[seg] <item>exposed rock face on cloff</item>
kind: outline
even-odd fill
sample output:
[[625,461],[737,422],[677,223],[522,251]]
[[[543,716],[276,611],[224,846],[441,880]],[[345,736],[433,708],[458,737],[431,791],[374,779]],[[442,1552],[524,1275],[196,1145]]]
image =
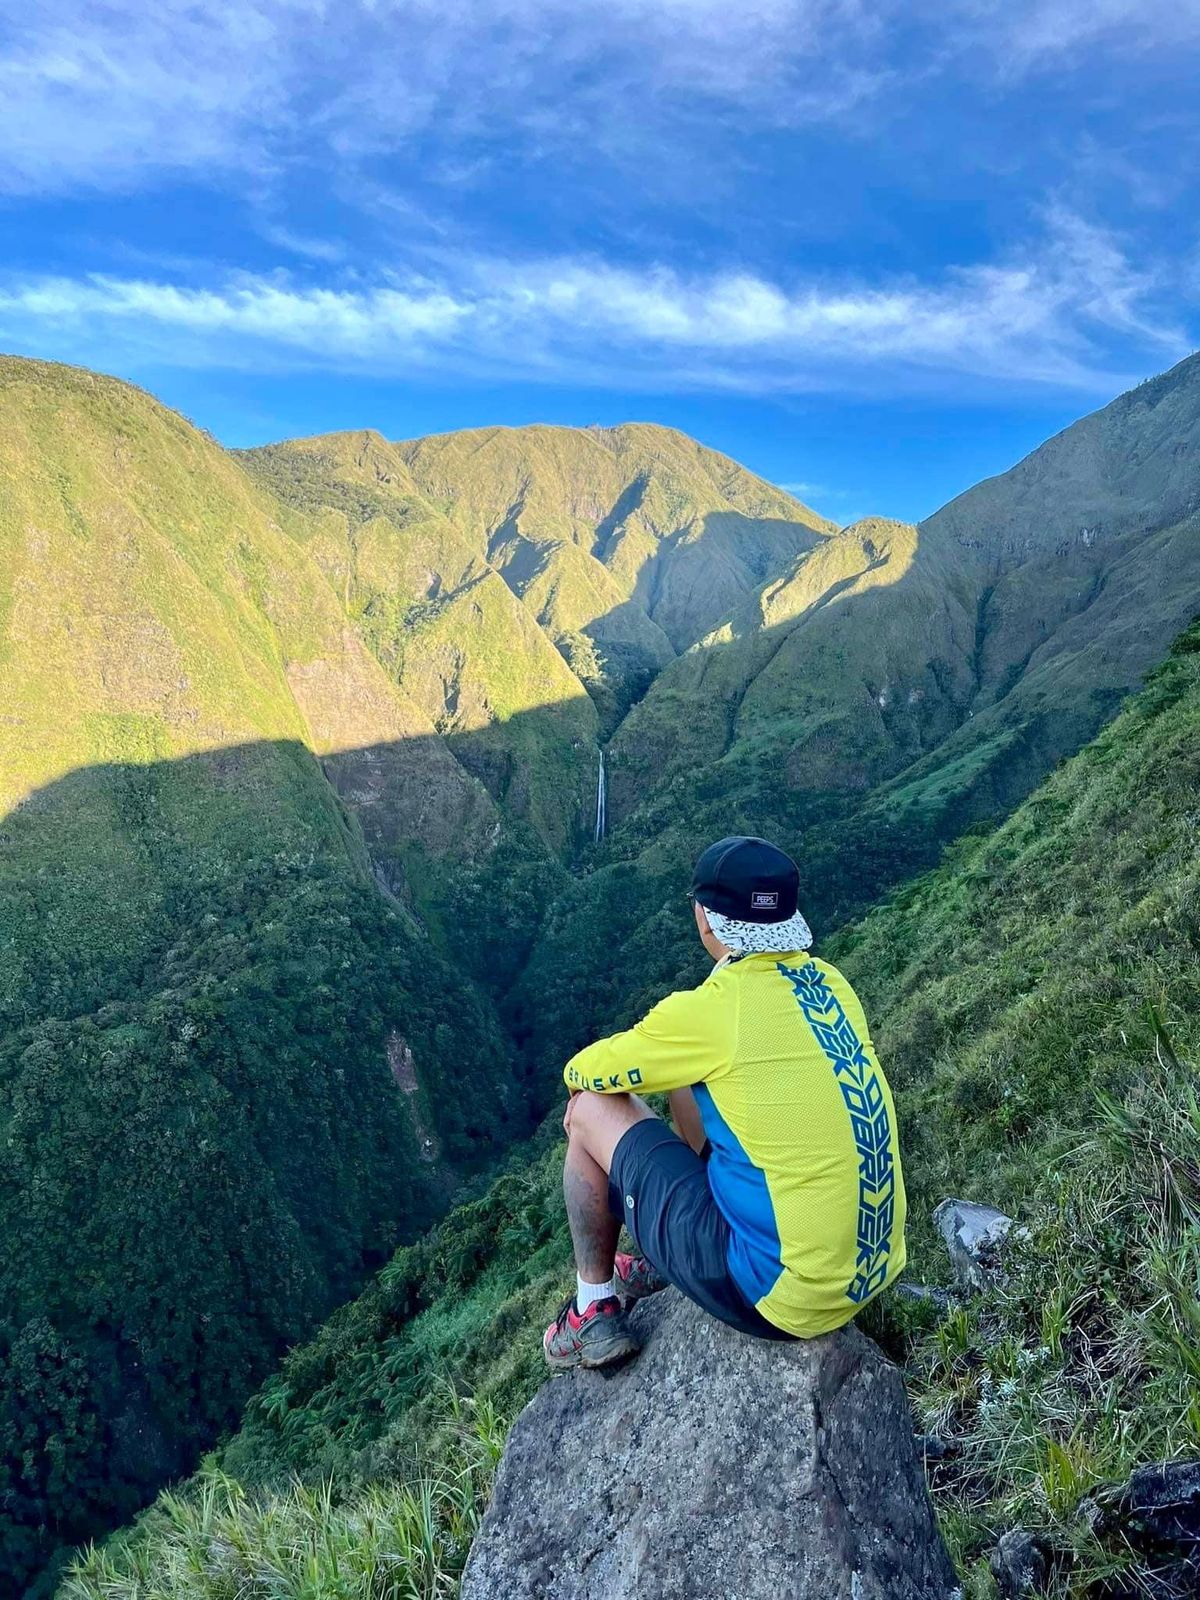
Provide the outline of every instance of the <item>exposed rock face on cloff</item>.
[[579,1372],[548,1382],[521,1415],[505,1449],[492,1502],[470,1556],[462,1590],[463,1600],[651,1600],[949,1600],[955,1589],[954,1572],[936,1528],[913,1443],[911,1418],[899,1374],[872,1342],[852,1328],[808,1343],[780,1344],[751,1340],[697,1313],[672,1290],[642,1304],[633,1320],[644,1347],[635,1362],[610,1373]]

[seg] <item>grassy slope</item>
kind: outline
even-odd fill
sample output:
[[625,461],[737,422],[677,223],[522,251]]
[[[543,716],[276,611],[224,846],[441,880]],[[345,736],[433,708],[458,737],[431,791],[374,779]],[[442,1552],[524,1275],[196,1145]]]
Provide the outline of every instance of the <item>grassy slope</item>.
[[309,549],[323,568],[370,651],[512,818],[527,822],[553,853],[568,856],[577,844],[585,798],[594,779],[598,716],[582,685],[532,615],[488,562],[484,551],[423,497],[395,447],[371,433],[305,440],[240,454],[247,470],[305,516]]
[[[685,657],[668,670],[622,729],[613,750],[614,814],[630,810],[646,793],[643,771],[682,773],[717,756],[732,770],[750,759],[764,729],[774,730],[792,787],[860,790],[934,753],[909,781],[915,794],[944,758],[937,746],[957,729],[955,754],[990,744],[994,761],[1007,733],[1048,718],[1063,719],[1059,751],[1090,735],[1186,622],[1199,577],[1193,466],[1200,443],[1200,357],[1194,357],[1062,432],[1008,472],[965,493],[915,530],[872,518],[807,556],[711,637],[712,649]],[[679,719],[677,705],[701,688],[709,701],[706,718]],[[959,784],[979,780],[961,763]]]
[[[358,798],[395,802],[419,790],[426,820],[406,835],[425,856],[461,855],[493,832],[491,803],[354,637],[322,574],[281,524],[282,514],[209,439],[135,389],[69,368],[0,361],[0,955],[0,1236],[0,1570],[14,1583],[54,1547],[126,1514],[213,1437],[272,1362],[442,1199],[442,1180],[418,1157],[411,1110],[451,1160],[477,1160],[516,1109],[491,1078],[508,1051],[488,1006],[371,884],[362,837],[313,759],[347,738],[377,748]],[[388,1065],[409,1045],[415,1064],[408,1100],[399,1095]]]
[[337,434],[243,453],[239,459],[284,501],[321,520],[314,549],[374,653],[453,743],[458,755],[512,815],[526,819],[557,855],[569,855],[582,839],[582,810],[596,778],[594,748],[678,649],[704,635],[730,609],[830,531],[830,526],[784,493],[671,429],[631,426],[612,430],[546,428],[476,430],[393,445],[372,433]]
[[[935,861],[944,843],[978,820],[1005,815],[1055,763],[1093,735],[1192,612],[1200,565],[1186,466],[1200,437],[1200,362],[1188,362],[1074,426],[1009,473],[966,494],[917,530],[875,518],[838,534],[758,480],[669,429],[486,429],[392,445],[369,435],[342,436],[264,453],[262,460],[330,454],[340,462],[334,495],[391,496],[420,531],[407,548],[446,543],[512,587],[506,602],[533,612],[592,692],[609,745],[610,835],[601,850],[583,852],[585,875],[552,898],[548,929],[506,1003],[535,1079],[553,1085],[555,1057],[687,967],[687,918],[667,904],[669,887],[711,837],[730,831],[775,833],[805,859],[811,910],[827,926],[863,909],[894,883]],[[565,795],[578,828],[595,774],[591,732],[541,726],[550,712],[527,706],[501,727],[456,735],[458,755],[514,808],[545,818]],[[480,706],[498,649],[483,612],[447,615],[442,633],[427,600],[371,623],[379,657],[426,679],[427,706]],[[683,646],[723,613],[720,625],[659,671],[644,698],[621,719],[625,690],[650,674],[600,629],[637,613]],[[585,620],[614,588],[630,597],[601,618]],[[605,675],[626,672],[620,693]]]
[[[1006,1204],[1029,1228],[1001,1285],[958,1309],[938,1328],[894,1298],[871,1325],[906,1362],[915,1409],[951,1450],[935,1471],[935,1495],[971,1597],[992,1597],[983,1551],[1017,1519],[1043,1531],[1057,1548],[1053,1593],[1081,1597],[1105,1577],[1111,1594],[1135,1594],[1140,1568],[1119,1544],[1096,1538],[1076,1509],[1081,1495],[1144,1460],[1197,1451],[1200,1409],[1195,1406],[1200,1155],[1196,1062],[1200,1052],[1200,888],[1195,857],[1200,766],[1200,627],[1192,628],[1122,716],[991,835],[964,840],[946,861],[829,948],[860,986],[898,1094],[914,1223],[912,1276],[937,1281],[946,1267],[926,1217],[945,1192]],[[375,1599],[391,1592],[379,1576],[349,1572],[356,1550],[391,1556],[415,1595],[450,1593],[473,1525],[502,1423],[540,1382],[536,1335],[568,1277],[569,1250],[557,1195],[557,1150],[547,1146],[392,1262],[364,1296],[335,1315],[315,1342],[294,1352],[251,1405],[241,1430],[201,1481],[85,1564],[64,1592],[72,1600],[216,1600],[236,1572],[252,1594],[300,1593],[301,1552],[313,1551],[311,1595]],[[334,1482],[338,1511],[285,1489],[292,1476]],[[429,1380],[441,1370],[468,1399],[452,1403]],[[135,1572],[153,1573],[158,1587],[136,1587]],[[215,1517],[223,1518],[224,1542],[207,1537]],[[432,1485],[417,1514],[412,1487]],[[290,1530],[269,1545],[262,1528]]]
[[798,790],[861,789],[889,774],[954,729],[955,721],[933,681],[928,663],[951,655],[946,636],[959,637],[963,653],[969,649],[973,617],[955,592],[954,571],[917,560],[916,529],[874,518],[831,537],[743,604],[726,623],[665,670],[645,700],[631,712],[614,740],[611,757],[615,806],[627,812],[666,778],[686,782],[689,774],[720,761],[730,788],[761,786],[754,753],[766,741],[774,751],[780,781]]
[[[960,1451],[943,1471],[942,1502],[966,1558],[1003,1524],[1020,1519],[1046,1528],[1079,1563],[1073,1578],[1063,1557],[1062,1588],[1081,1594],[1086,1580],[1122,1563],[1120,1551],[1099,1549],[1075,1511],[1081,1494],[1143,1460],[1198,1451],[1200,1415],[1195,1399],[1200,1270],[1200,1079],[1200,876],[1196,850],[1200,785],[1200,627],[1193,627],[1118,721],[1055,775],[993,835],[961,843],[942,870],[916,883],[837,942],[835,953],[856,979],[875,1016],[904,1110],[907,1158],[920,1217],[945,1192],[997,1203],[1031,1224],[1008,1285],[955,1317],[912,1355],[916,1398],[929,1426]],[[927,1238],[917,1242],[920,1263],[937,1257]]]
[[[210,853],[301,851],[326,838],[358,869],[366,860],[314,764],[295,753],[302,743],[320,752],[344,744],[406,741],[419,752],[413,777],[439,794],[438,814],[406,831],[434,854],[487,836],[493,820],[476,788],[439,746],[431,724],[393,688],[352,638],[320,572],[278,523],[277,511],[220,449],[181,419],[131,387],[70,369],[12,360],[1,363],[0,564],[8,588],[0,613],[0,692],[6,736],[0,749],[0,811],[12,817],[6,863],[21,860],[20,836],[38,831],[39,793],[64,775],[93,766],[95,793],[69,854],[71,870],[40,884],[41,922],[23,921],[0,980],[21,984],[26,1014],[29,989],[101,947],[104,961],[70,1003],[94,999],[158,944],[151,930],[173,869],[169,852],[142,838],[103,774],[220,751],[186,770],[208,778],[202,804],[165,779],[153,805],[163,829]],[[336,719],[325,706],[331,676],[339,681]]]
[[[615,584],[679,650],[706,634],[742,598],[833,526],[782,491],[674,429],[634,424],[611,429],[547,427],[473,430],[415,440],[399,447],[416,481],[472,539],[486,540],[496,565],[519,586],[531,552],[554,571],[562,547],[570,546],[593,566],[601,596]],[[586,626],[585,596],[569,580],[586,564],[573,559],[563,570],[563,592],[547,619],[553,629],[565,632]]]

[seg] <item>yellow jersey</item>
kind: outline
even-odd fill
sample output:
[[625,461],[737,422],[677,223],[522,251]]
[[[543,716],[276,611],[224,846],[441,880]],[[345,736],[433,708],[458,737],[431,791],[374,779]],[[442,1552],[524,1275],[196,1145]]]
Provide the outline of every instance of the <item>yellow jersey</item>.
[[903,1270],[905,1199],[892,1096],[874,1051],[863,1011],[852,986],[836,968],[805,953],[750,955],[720,964],[698,988],[668,995],[638,1025],[579,1051],[563,1071],[568,1088],[607,1093],[693,1089],[711,1149],[707,1172],[712,1194],[730,1229],[728,1268],[742,1293],[774,1326],[806,1338],[839,1328]]

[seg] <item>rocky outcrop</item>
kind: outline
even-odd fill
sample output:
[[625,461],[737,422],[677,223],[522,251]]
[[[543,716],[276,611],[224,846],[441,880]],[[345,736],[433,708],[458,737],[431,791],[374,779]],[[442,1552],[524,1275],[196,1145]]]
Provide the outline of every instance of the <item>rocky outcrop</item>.
[[954,1572],[936,1528],[912,1436],[911,1418],[899,1372],[855,1329],[786,1346],[748,1339],[699,1314],[671,1290],[640,1305],[633,1321],[644,1346],[636,1361],[614,1372],[576,1373],[547,1383],[519,1418],[502,1458],[492,1502],[470,1555],[462,1589],[463,1600],[798,1600],[949,1600],[955,1588]]
[[1149,1463],[1135,1469],[1118,1497],[1117,1512],[1131,1540],[1153,1547],[1178,1547],[1200,1557],[1200,1460]]

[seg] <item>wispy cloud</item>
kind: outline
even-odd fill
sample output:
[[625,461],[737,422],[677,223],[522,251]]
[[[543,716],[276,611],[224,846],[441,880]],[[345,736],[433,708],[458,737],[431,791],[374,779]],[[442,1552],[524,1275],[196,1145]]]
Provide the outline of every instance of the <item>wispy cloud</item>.
[[4,2],[0,52],[0,187],[13,192],[71,189],[81,184],[120,189],[154,171],[256,167],[267,160],[265,135],[287,115],[290,52],[284,27],[300,6],[243,4],[236,0],[215,0],[205,7],[169,0],[151,6],[128,0],[93,6],[80,0],[44,0],[34,8]]
[[851,488],[842,488],[824,483],[802,480],[779,482],[777,486],[783,490],[803,500],[818,501],[824,504],[828,502],[862,502],[867,498],[861,489]]
[[961,11],[968,26],[1003,47],[998,66],[1003,72],[1060,62],[1091,46],[1118,42],[1125,53],[1146,54],[1181,45],[1193,45],[1200,40],[1200,0],[1025,0],[1025,4],[1009,4],[1002,0],[961,0]]
[[603,6],[570,0],[215,0],[199,7],[190,0],[106,0],[42,0],[34,7],[0,0],[0,186],[13,191],[126,186],[156,173],[199,170],[207,180],[239,169],[261,175],[290,162],[359,159],[396,150],[430,128],[444,141],[502,137],[558,147],[582,132],[599,144],[650,120],[664,95],[684,120],[707,103],[787,107],[788,117],[819,116],[866,93],[875,77],[852,64],[796,80],[797,64],[825,56],[829,41],[870,31],[860,0],[751,0],[735,9],[715,0],[608,0]]
[[160,282],[95,277],[85,280],[47,279],[0,293],[0,316],[27,318],[50,328],[66,328],[87,323],[130,324],[145,333],[150,327],[221,339],[258,340],[303,351],[318,361],[392,353],[444,339],[472,309],[437,289],[402,291],[384,287],[366,292],[286,288],[273,281],[247,277],[218,289],[193,289]]
[[349,254],[346,245],[339,241],[302,233],[264,218],[257,223],[257,232],[265,241],[291,256],[331,265],[344,262]]
[[536,158],[586,140],[592,150],[619,160],[703,135],[714,116],[730,115],[742,126],[776,128],[854,116],[866,103],[908,93],[914,77],[953,71],[992,81],[1100,44],[1143,52],[1200,41],[1199,0],[841,0],[574,0],[206,0],[104,0],[0,0],[0,187],[12,192],[129,187],[171,172],[191,172],[212,183],[240,172],[261,180],[290,167],[362,162],[434,140],[446,172],[477,170],[481,143]]
[[962,378],[994,378],[1100,390],[1113,384],[1112,344],[1142,352],[1147,369],[1163,365],[1188,349],[1187,330],[1156,312],[1158,281],[1129,262],[1116,239],[1062,210],[1048,216],[1046,234],[1020,258],[953,269],[936,283],[779,283],[749,272],[688,276],[668,267],[635,270],[577,258],[518,262],[460,258],[439,277],[393,277],[369,287],[312,287],[287,278],[243,276],[210,287],[108,277],[42,279],[0,286],[0,335],[12,344],[35,336],[39,348],[97,338],[118,349],[132,341],[157,363],[241,362],[255,352],[306,366],[349,367],[385,374],[434,368],[442,374],[487,370],[515,378],[798,391],[901,380],[906,372],[948,385]]

